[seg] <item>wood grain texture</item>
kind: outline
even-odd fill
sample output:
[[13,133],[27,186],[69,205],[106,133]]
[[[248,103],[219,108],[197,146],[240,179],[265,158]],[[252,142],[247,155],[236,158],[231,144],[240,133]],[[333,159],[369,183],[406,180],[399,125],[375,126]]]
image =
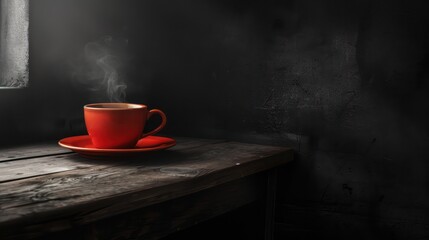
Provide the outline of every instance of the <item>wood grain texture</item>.
[[[107,166],[118,164],[118,161],[124,161],[124,159],[110,159],[110,161],[105,159],[98,159],[88,160],[70,152],[70,150],[51,144],[42,144],[33,146],[12,148],[0,152],[0,156],[9,156],[7,161],[0,162],[0,183],[10,181],[26,178],[49,174],[76,169],[81,169],[91,167],[99,167],[104,164]],[[222,140],[194,139],[189,138],[177,138],[180,144],[174,148],[177,152],[182,149],[198,147],[207,144],[222,142]],[[153,153],[146,154],[145,152],[144,156],[150,155]],[[26,160],[24,161],[17,161],[19,160]]]
[[[17,161],[15,165],[9,163],[15,171],[29,169],[31,165],[42,167],[46,167],[49,161],[56,162],[50,170],[34,176],[29,175],[23,179],[17,179],[13,177],[9,170],[3,170],[9,174],[0,185],[0,235],[4,238],[13,236],[18,233],[15,230],[11,232],[12,226],[21,234],[28,236],[36,236],[44,232],[54,232],[69,229],[75,226],[87,224],[109,217],[181,197],[285,164],[292,159],[292,151],[286,148],[212,140],[197,140],[187,139],[179,142],[177,146],[168,150],[143,155],[139,158],[121,159],[101,159],[95,160],[85,159],[75,154],[61,155],[61,158],[46,157]],[[18,164],[31,160],[28,165]],[[66,165],[68,169],[60,169]]]
[[27,145],[15,147],[4,148],[0,149],[0,162],[10,161],[14,161],[22,159],[26,159],[30,158],[46,156],[62,154],[72,153],[70,150],[60,147],[54,143],[40,143],[42,144]]
[[57,156],[53,156],[29,159],[18,161],[14,161],[2,162],[0,165],[0,183],[10,181],[32,177],[49,174],[71,170],[80,169],[91,166],[91,165],[84,162],[70,161],[70,159],[73,159],[73,156],[68,156],[61,155]]
[[85,224],[73,229],[53,234],[48,239],[45,235],[42,239],[46,240],[53,239],[104,239],[143,239],[147,240],[160,238],[170,234],[190,227],[255,201],[259,199],[263,199],[265,195],[266,179],[266,173],[256,174],[201,191],[182,197],[145,207],[132,212],[120,214],[114,217],[104,219],[93,223]]

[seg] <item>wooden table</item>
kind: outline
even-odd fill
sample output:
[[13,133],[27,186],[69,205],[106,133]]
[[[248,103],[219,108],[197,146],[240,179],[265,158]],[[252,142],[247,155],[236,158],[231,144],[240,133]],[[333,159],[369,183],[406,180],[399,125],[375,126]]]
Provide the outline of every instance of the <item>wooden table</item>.
[[128,157],[119,159],[88,159],[52,144],[44,144],[4,149],[0,150],[0,239],[26,239],[30,238],[55,239],[125,239],[132,238],[157,239],[180,229],[186,228],[237,208],[261,198],[266,198],[267,202],[265,239],[270,239],[272,235],[272,224],[274,213],[276,168],[292,160],[292,150],[282,147],[267,146],[218,140],[183,138],[177,138],[178,144],[174,147],[163,151],[148,153],[132,158]]

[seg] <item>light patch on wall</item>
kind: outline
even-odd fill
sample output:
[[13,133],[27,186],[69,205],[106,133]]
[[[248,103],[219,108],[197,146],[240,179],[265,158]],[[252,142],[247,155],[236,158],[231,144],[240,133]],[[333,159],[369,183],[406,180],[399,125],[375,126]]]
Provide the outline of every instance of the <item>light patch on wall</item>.
[[29,5],[29,0],[0,0],[0,88],[19,88],[27,86],[29,77],[28,63],[29,59],[29,41],[28,37],[29,17],[28,13]]

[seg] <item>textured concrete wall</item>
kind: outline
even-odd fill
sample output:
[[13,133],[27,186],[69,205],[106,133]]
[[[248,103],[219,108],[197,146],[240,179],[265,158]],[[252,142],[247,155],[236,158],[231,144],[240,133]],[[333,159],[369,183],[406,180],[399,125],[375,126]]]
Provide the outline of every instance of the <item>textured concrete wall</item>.
[[[299,161],[291,168],[282,172],[279,197],[278,239],[297,239],[323,237],[332,239],[425,239],[429,237],[428,194],[428,123],[429,118],[428,79],[428,10],[423,1],[402,2],[396,1],[307,1],[198,2],[176,3],[166,15],[171,17],[156,16],[155,28],[160,28],[163,43],[155,42],[146,61],[152,74],[149,93],[152,101],[167,109],[174,122],[169,128],[180,134],[201,135],[275,144],[289,144],[296,148]],[[158,64],[150,61],[153,55],[160,59]],[[142,32],[141,39],[148,38]]]

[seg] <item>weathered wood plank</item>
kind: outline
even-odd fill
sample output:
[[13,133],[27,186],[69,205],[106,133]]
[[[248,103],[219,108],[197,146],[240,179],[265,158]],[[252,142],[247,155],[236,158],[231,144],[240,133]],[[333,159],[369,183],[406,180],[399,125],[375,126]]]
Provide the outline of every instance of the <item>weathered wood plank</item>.
[[76,156],[62,155],[54,156],[28,159],[17,161],[12,161],[4,162],[0,163],[0,183],[10,181],[32,177],[60,172],[88,167],[94,164],[89,164],[82,161],[75,161],[71,160]]
[[[83,158],[75,154],[71,154],[49,155],[45,157],[37,157],[29,154],[38,152],[32,150],[26,152],[24,148],[25,155],[33,157],[29,159],[17,159],[1,162],[0,163],[0,183],[10,181],[55,173],[77,169],[81,169],[95,166],[99,168],[103,165],[107,167],[118,164],[118,159],[107,160],[105,159],[91,160]],[[175,151],[182,149],[198,147],[203,145],[221,142],[223,140],[209,140],[205,139],[201,140],[189,138],[178,138],[178,145],[174,147]],[[47,149],[56,149],[57,147],[42,145]],[[150,155],[154,155],[151,153],[146,153],[141,156]],[[121,158],[119,161],[123,161]]]
[[204,144],[197,147],[191,147],[199,145],[197,141],[184,148],[176,147],[166,151],[147,154],[143,157],[136,159],[106,160],[94,160],[84,159],[74,155],[63,156],[67,161],[84,163],[90,165],[77,169],[24,179],[0,183],[0,235],[11,226],[27,226],[30,222],[33,228],[25,230],[33,233],[43,228],[53,229],[57,231],[67,229],[72,226],[90,223],[101,219],[183,196],[284,164],[292,159],[292,152],[286,148],[229,142],[218,142],[214,144]]
[[177,145],[172,148],[175,150],[180,150],[184,149],[191,148],[199,147],[204,145],[213,144],[224,142],[226,142],[226,140],[220,139],[203,139],[199,138],[181,137],[172,137],[176,140],[177,144]]
[[16,147],[0,148],[0,163],[6,161],[11,161],[30,158],[62,154],[71,153],[71,151],[67,149],[60,147],[55,143],[41,143],[43,144],[28,145]]
[[[26,145],[21,146],[13,147],[0,148],[0,162],[20,160],[39,157],[56,155],[63,154],[69,154],[73,153],[72,151],[59,146],[55,141],[51,143],[45,143]],[[181,137],[173,137],[179,144],[174,148],[179,149],[191,147],[197,147],[201,145],[208,144],[225,141],[226,140],[210,139],[204,139]]]
[[[142,208],[131,213],[121,214],[112,218],[106,219],[54,234],[48,238],[44,235],[43,240],[52,239],[82,239],[85,237],[91,239],[143,239],[147,240],[154,239],[158,239],[172,233],[195,225],[212,218],[228,212],[232,210],[263,198],[265,196],[266,178],[266,173],[253,175],[230,182],[183,197],[177,198],[172,200]],[[21,237],[26,237],[29,235],[24,235]]]

